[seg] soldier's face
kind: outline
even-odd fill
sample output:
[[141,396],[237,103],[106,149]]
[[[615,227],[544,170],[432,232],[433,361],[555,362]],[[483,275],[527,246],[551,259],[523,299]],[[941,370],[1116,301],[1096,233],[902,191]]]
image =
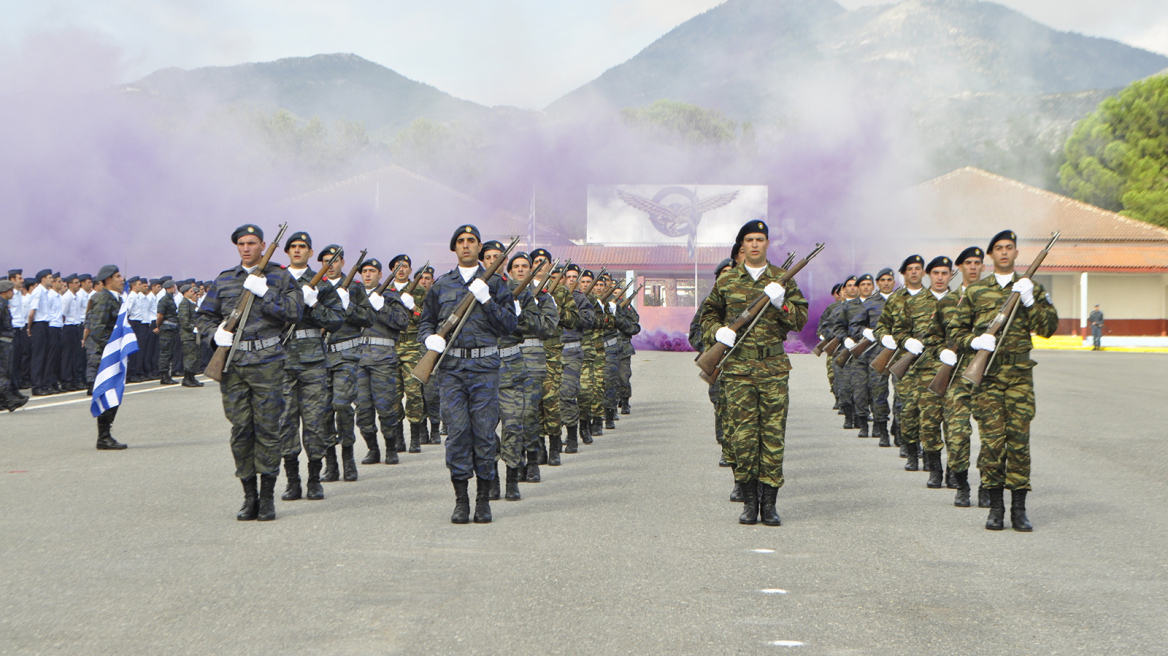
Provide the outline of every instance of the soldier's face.
[[243,266],[248,267],[257,265],[262,258],[265,246],[265,242],[261,241],[256,235],[242,235],[236,243],[237,249]]
[[15,292],[15,289],[10,289],[10,290],[0,293],[0,297],[1,297],[7,300],[11,300],[14,296]]
[[866,298],[872,295],[873,291],[873,284],[870,280],[866,280],[861,282],[859,286],[859,292],[862,297]]
[[1009,273],[1013,272],[1015,263],[1018,253],[1016,245],[1011,241],[1000,241],[994,244],[991,254],[994,262],[995,270],[999,273]]
[[91,292],[94,288],[94,283],[90,280],[86,280],[81,283],[81,287],[87,292]]
[[948,267],[937,267],[932,269],[929,273],[931,284],[933,290],[939,292],[947,290],[952,276],[952,270]]
[[518,259],[511,263],[509,270],[509,273],[515,280],[520,281],[526,280],[530,272],[530,266],[528,261],[524,259]]
[[367,266],[361,269],[362,280],[366,288],[371,288],[380,284],[381,276],[381,272],[375,267]]
[[880,291],[884,294],[892,293],[895,282],[894,278],[890,275],[886,275],[879,278],[877,281]]
[[455,245],[455,253],[461,267],[473,267],[477,262],[479,253],[481,248],[481,244],[477,238],[472,234],[460,234],[456,240]]
[[8,279],[14,283],[14,289],[20,289],[23,287],[24,279],[21,274],[17,274],[14,276]]
[[409,280],[412,272],[412,266],[407,262],[399,262],[400,267],[395,274],[395,280],[399,282],[405,282]]
[[124,276],[119,272],[107,278],[104,282],[106,288],[120,293],[124,287],[125,283]]
[[578,278],[579,276],[578,272],[574,271],[570,271],[566,274],[565,281],[568,285],[572,285]]
[[924,274],[923,265],[916,263],[912,263],[905,269],[904,276],[907,284],[918,286]]
[[70,291],[75,292],[79,290],[81,286],[80,282],[75,280],[68,283],[68,287]]
[[980,258],[970,257],[960,264],[960,268],[966,285],[976,281],[980,278],[984,270],[984,260]]
[[495,250],[491,250],[484,254],[483,263],[485,267],[491,267],[502,255],[502,251]]
[[307,268],[313,254],[313,251],[309,248],[307,244],[301,241],[296,241],[289,246],[287,253],[291,267],[299,269]]
[[422,273],[419,283],[421,286],[427,290],[429,290],[433,283],[433,277],[431,273]]
[[592,278],[588,276],[584,276],[579,279],[579,283],[578,287],[581,291],[588,286],[592,279]]
[[598,295],[602,295],[607,289],[607,280],[603,279],[599,279],[596,283],[592,291]]
[[187,299],[193,301],[197,298],[198,292],[192,288],[182,295]]
[[335,280],[343,278],[345,262],[343,257],[337,257],[330,266],[328,274],[330,278]]
[[769,238],[761,233],[752,233],[744,236],[741,252],[745,257],[746,265],[756,268],[763,266],[766,261],[766,255],[769,244]]

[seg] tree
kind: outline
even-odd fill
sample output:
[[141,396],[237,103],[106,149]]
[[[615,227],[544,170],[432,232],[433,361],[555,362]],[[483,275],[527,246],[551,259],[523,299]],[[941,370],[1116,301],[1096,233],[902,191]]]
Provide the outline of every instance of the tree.
[[721,112],[671,100],[658,100],[648,107],[629,107],[621,110],[621,116],[628,125],[644,129],[654,137],[668,141],[682,141],[689,144],[711,144],[732,143],[735,138],[736,122],[724,116]]
[[1168,74],[1161,74],[1132,84],[1118,95],[1104,100],[1095,111],[1077,124],[1064,149],[1067,161],[1060,169],[1060,180],[1064,188],[1076,199],[1115,211],[1133,218],[1168,227]]

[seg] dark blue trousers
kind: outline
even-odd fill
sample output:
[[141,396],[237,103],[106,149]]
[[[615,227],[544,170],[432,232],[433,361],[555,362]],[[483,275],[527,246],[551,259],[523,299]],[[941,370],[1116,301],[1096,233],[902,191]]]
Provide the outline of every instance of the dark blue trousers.
[[468,480],[475,476],[484,480],[493,480],[495,476],[495,462],[499,444],[496,428],[499,421],[499,371],[482,372],[450,369],[442,371],[440,387],[440,404],[442,416],[447,426],[446,463],[453,480]]

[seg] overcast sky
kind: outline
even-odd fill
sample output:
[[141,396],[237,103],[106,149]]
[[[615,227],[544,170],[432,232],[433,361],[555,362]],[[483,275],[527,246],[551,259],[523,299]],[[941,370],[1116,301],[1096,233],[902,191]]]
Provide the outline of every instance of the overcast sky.
[[[13,53],[31,33],[76,28],[94,32],[123,52],[123,81],[131,81],[157,69],[168,67],[194,68],[335,52],[351,52],[457,96],[484,104],[540,108],[629,58],[676,25],[720,3],[716,0],[367,0],[45,0],[41,2],[6,0],[0,18],[0,46]],[[1168,0],[1005,0],[1001,3],[1057,29],[1114,39],[1168,55]],[[839,0],[847,8],[889,2]]]

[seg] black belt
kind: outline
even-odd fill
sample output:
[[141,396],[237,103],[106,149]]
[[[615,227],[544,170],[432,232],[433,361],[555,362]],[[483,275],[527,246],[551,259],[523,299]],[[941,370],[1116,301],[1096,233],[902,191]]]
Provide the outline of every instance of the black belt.
[[740,348],[736,351],[743,359],[766,359],[786,353],[782,345],[776,346],[759,347],[750,349],[744,348]]
[[1010,353],[995,355],[992,363],[1003,366],[1007,366],[1030,362],[1030,350],[1018,353]]
[[475,359],[494,355],[500,351],[497,346],[490,346],[486,347],[474,348],[469,349],[455,348],[447,349],[446,353],[448,356],[463,359]]

